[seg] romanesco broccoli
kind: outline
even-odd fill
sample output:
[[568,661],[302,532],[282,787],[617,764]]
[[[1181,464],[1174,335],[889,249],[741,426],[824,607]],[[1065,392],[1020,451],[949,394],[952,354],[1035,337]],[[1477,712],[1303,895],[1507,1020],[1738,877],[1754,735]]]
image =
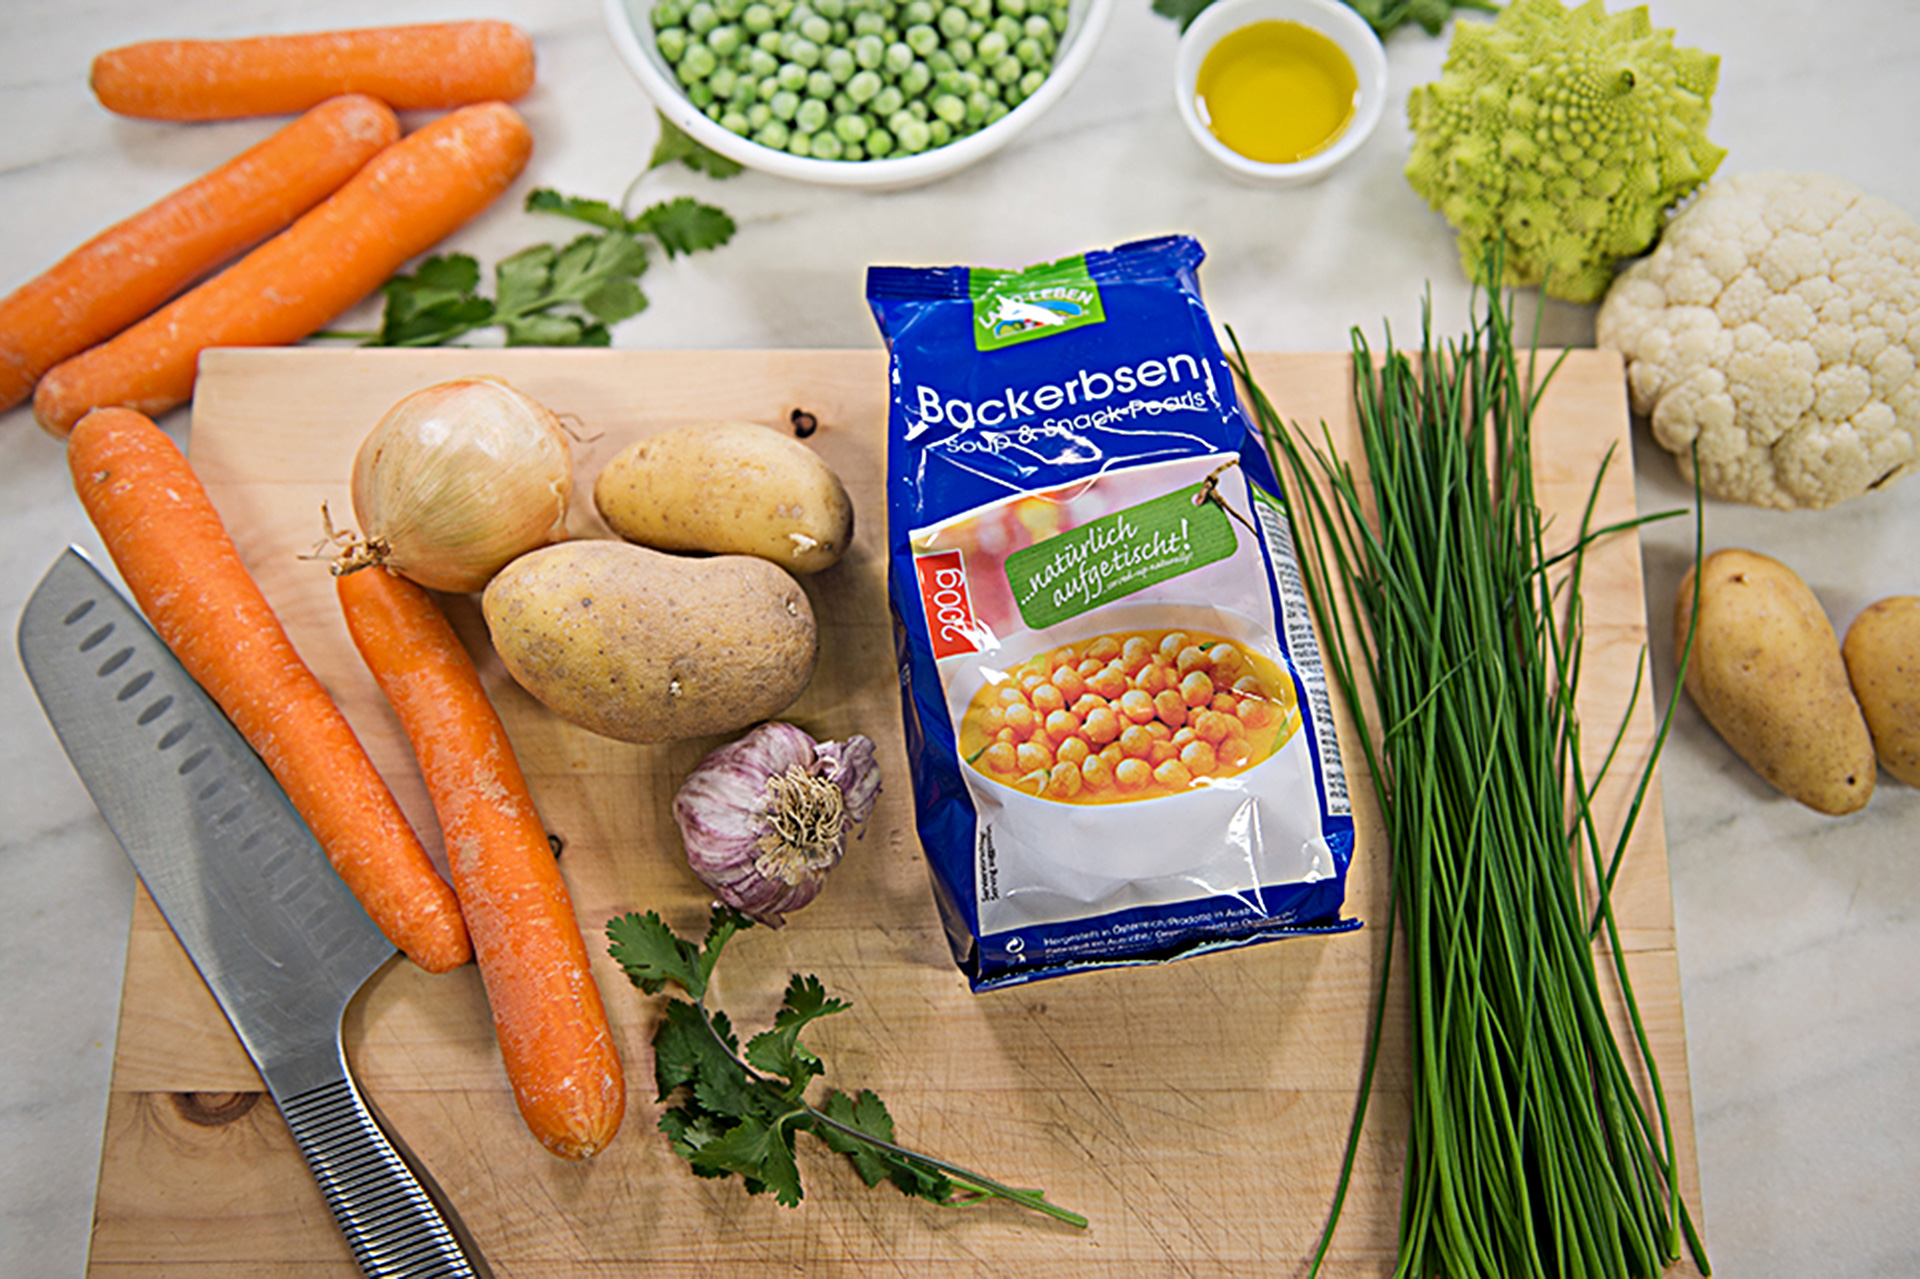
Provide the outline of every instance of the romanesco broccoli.
[[1506,286],[1543,285],[1549,295],[1576,302],[1596,302],[1612,281],[1618,261],[1645,252],[1660,232],[1662,213],[1710,177],[1726,153],[1705,137],[1719,58],[1672,44],[1672,31],[1652,29],[1644,6],[1609,17],[1601,0],[1567,9],[1557,0],[1512,0],[1493,23],[1457,22],[1440,79],[1410,91],[1408,113],[1414,141],[1406,173],[1412,187],[1453,225],[1468,276],[1478,278],[1490,241],[1505,237]]

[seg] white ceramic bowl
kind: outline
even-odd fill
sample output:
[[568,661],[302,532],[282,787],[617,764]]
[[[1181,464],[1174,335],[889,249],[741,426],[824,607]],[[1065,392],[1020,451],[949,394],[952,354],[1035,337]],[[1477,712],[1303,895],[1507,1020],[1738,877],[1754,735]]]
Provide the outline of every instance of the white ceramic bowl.
[[799,181],[832,186],[888,190],[914,186],[952,174],[994,153],[1031,125],[1062,96],[1084,70],[1107,23],[1113,0],[1071,0],[1069,27],[1058,44],[1053,70],[1035,92],[995,123],[946,145],[914,154],[856,161],[831,161],[802,157],[765,147],[720,126],[692,104],[659,52],[650,25],[651,0],[603,0],[604,14],[615,48],[664,116],[705,147],[747,167]]
[[[1325,176],[1363,144],[1381,118],[1386,92],[1386,57],[1378,36],[1354,10],[1338,0],[1216,0],[1196,17],[1180,38],[1176,56],[1175,92],[1181,117],[1200,148],[1235,177],[1257,185],[1280,188],[1305,184]],[[1355,113],[1342,133],[1326,149],[1293,163],[1265,163],[1244,157],[1223,144],[1202,119],[1196,105],[1196,87],[1201,66],[1210,50],[1226,35],[1260,21],[1292,21],[1331,38],[1351,62],[1358,80]]]

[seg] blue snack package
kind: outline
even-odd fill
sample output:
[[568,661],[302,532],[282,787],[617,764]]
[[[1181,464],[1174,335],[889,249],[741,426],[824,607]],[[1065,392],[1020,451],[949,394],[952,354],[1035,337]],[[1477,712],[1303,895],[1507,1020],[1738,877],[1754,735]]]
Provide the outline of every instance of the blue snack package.
[[977,991],[1102,967],[1157,962],[1296,935],[1358,928],[1341,914],[1354,830],[1328,693],[1285,511],[1265,451],[1243,412],[1194,275],[1205,253],[1191,236],[1163,236],[1017,270],[872,266],[866,295],[889,349],[888,577],[918,830],[954,959]]

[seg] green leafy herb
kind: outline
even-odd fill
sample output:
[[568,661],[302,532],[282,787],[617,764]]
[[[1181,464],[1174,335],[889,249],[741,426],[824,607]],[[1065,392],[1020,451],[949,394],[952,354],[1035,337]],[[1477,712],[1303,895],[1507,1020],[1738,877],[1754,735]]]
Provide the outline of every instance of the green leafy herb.
[[1084,1229],[1086,1218],[1050,1203],[1041,1191],[1017,1189],[895,1144],[893,1120],[879,1097],[867,1090],[852,1094],[829,1088],[817,1108],[803,1094],[824,1072],[824,1062],[801,1042],[800,1032],[820,1018],[846,1011],[851,1005],[829,996],[817,977],[793,974],[771,1028],[749,1038],[743,1052],[726,1013],[706,1007],[705,995],[721,951],[736,932],[754,925],[748,915],[716,906],[701,944],[681,939],[653,912],[616,917],[607,924],[610,952],[636,986],[652,995],[676,985],[691,999],[670,999],[653,1041],[658,1099],[676,1098],[658,1124],[676,1150],[702,1177],[740,1176],[750,1194],[772,1193],[783,1206],[796,1206],[804,1195],[795,1156],[795,1134],[808,1131],[848,1159],[868,1187],[887,1179],[904,1194],[954,1206],[1001,1198]]
[[[1498,6],[1490,0],[1346,0],[1347,5],[1361,16],[1382,38],[1409,22],[1417,23],[1430,35],[1437,35],[1455,10],[1495,12]],[[1183,32],[1199,14],[1211,4],[1213,0],[1153,0],[1152,9],[1156,14],[1176,21]]]
[[427,257],[412,275],[396,275],[382,287],[386,303],[378,334],[329,333],[325,336],[366,338],[368,346],[442,346],[476,330],[500,327],[509,346],[609,346],[611,326],[644,310],[649,303],[638,282],[650,264],[649,239],[672,257],[718,247],[730,240],[736,225],[724,211],[685,195],[653,204],[632,218],[607,202],[567,196],[540,188],[526,198],[527,211],[557,215],[597,228],[562,245],[536,244],[503,259],[496,265],[493,299],[480,294],[481,271],[475,259],[462,253]]
[[660,134],[649,163],[649,170],[678,161],[690,169],[720,179],[735,176],[743,170],[740,164],[708,149],[672,124],[664,115],[657,113]]

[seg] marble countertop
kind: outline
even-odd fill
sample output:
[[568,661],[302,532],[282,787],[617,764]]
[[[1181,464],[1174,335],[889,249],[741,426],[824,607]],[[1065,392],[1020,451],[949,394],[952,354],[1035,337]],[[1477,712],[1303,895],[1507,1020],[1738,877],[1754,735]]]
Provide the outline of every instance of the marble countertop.
[[[1388,42],[1392,97],[1380,129],[1345,167],[1317,187],[1274,193],[1233,185],[1184,136],[1169,88],[1176,29],[1138,0],[1122,0],[1087,73],[1046,118],[996,158],[935,185],[880,196],[810,187],[750,174],[720,185],[677,169],[644,177],[639,198],[694,193],[732,212],[740,232],[722,252],[658,264],[644,280],[653,308],[616,328],[615,345],[642,348],[877,347],[863,292],[864,267],[876,262],[1018,266],[1153,233],[1189,232],[1209,250],[1201,278],[1211,311],[1251,349],[1345,350],[1350,327],[1415,334],[1426,290],[1443,333],[1465,323],[1467,290],[1448,230],[1403,181],[1406,90],[1437,75],[1446,43],[1409,28]],[[1884,775],[1868,810],[1842,821],[1821,817],[1768,789],[1687,706],[1681,708],[1662,769],[1707,1236],[1717,1272],[1735,1276],[1891,1276],[1920,1270],[1920,794]],[[516,20],[537,39],[541,83],[522,106],[537,140],[532,164],[512,193],[452,241],[487,262],[554,233],[518,209],[532,185],[617,201],[643,171],[657,131],[649,102],[613,53],[595,0],[171,0],[11,0],[0,8],[0,291],[13,289],[89,237],[266,135],[273,121],[184,126],[115,119],[91,99],[85,75],[97,51],[146,38],[243,35],[482,16]],[[84,1273],[133,876],[46,725],[15,657],[0,660],[0,910],[0,1274],[54,1278]],[[1723,59],[1710,136],[1729,151],[1722,173],[1774,169],[1832,172],[1920,214],[1920,9],[1911,1],[1651,0],[1653,23]],[[1783,558],[1810,582],[1840,630],[1873,599],[1920,592],[1920,479],[1825,512],[1789,514],[1709,503],[1707,546],[1744,545]],[[99,547],[71,492],[60,447],[19,408],[0,419],[0,608],[10,630],[32,585],[65,544]],[[1648,529],[1644,553],[1650,616],[1664,620],[1692,547],[1687,520]],[[1691,492],[1641,425],[1635,458],[1643,510],[1686,506]],[[1539,318],[1548,343],[1591,344],[1593,309],[1547,302]],[[1668,696],[1674,655],[1656,623],[1652,658],[1660,698]],[[162,423],[184,439],[184,410]]]

